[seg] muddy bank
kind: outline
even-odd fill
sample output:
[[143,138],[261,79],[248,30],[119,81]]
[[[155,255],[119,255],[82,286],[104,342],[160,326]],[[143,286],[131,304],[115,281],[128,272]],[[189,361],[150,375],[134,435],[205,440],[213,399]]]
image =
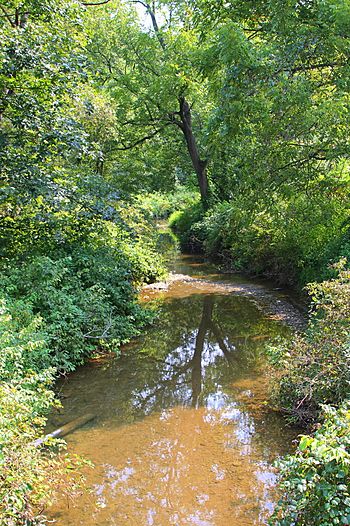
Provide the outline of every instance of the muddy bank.
[[190,256],[182,256],[182,261],[196,261],[192,266],[195,275],[184,274],[171,271],[166,281],[146,285],[141,292],[142,299],[148,300],[161,295],[165,298],[169,296],[183,297],[198,293],[213,294],[235,294],[247,297],[266,315],[284,323],[296,330],[302,330],[306,325],[305,312],[296,306],[296,301],[290,298],[288,292],[274,288],[273,284],[267,282],[261,283],[249,280],[245,277],[236,274],[220,273],[211,265],[201,258]]

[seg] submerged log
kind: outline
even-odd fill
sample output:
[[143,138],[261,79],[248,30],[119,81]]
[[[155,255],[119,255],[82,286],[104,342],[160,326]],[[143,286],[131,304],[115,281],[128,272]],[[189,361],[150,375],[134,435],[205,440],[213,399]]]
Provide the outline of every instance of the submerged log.
[[63,437],[81,427],[87,423],[95,418],[95,414],[87,414],[83,416],[75,419],[52,432],[34,441],[33,444],[36,447],[40,446],[46,443],[49,439],[54,438],[58,438]]

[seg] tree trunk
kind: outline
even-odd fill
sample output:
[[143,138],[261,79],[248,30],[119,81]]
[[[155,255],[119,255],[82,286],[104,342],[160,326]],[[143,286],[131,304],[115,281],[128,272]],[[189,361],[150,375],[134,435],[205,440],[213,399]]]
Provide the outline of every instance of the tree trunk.
[[180,117],[181,121],[179,125],[184,135],[193,167],[197,176],[201,197],[204,204],[207,202],[208,192],[208,188],[207,167],[208,161],[200,158],[200,154],[196,140],[192,128],[192,119],[190,106],[184,97],[179,98],[180,106]]
[[[207,170],[208,160],[201,159],[197,143],[193,133],[192,124],[191,108],[184,96],[179,98],[180,108],[180,121],[174,121],[181,129],[184,135],[193,167],[197,176],[202,202],[206,209],[208,205],[208,185]],[[143,0],[132,0],[132,3],[138,3],[144,6],[151,18],[153,29],[164,52],[166,49],[166,44],[159,28],[155,13],[155,3],[150,4]]]

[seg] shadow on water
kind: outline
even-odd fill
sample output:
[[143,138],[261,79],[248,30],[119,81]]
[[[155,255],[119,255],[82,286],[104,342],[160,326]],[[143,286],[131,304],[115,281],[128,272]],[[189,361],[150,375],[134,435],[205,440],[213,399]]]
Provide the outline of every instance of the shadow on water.
[[[157,526],[176,525],[221,526],[242,526],[266,524],[267,517],[273,508],[275,476],[272,464],[276,457],[290,450],[295,433],[285,428],[283,421],[266,407],[267,394],[263,350],[265,345],[276,337],[287,334],[289,329],[277,320],[265,315],[250,298],[232,293],[218,293],[206,284],[188,293],[188,283],[178,283],[164,293],[153,298],[160,306],[160,319],[144,336],[124,349],[120,358],[97,364],[92,363],[73,374],[60,386],[64,400],[64,413],[52,416],[51,426],[55,427],[86,413],[96,413],[96,420],[68,437],[69,449],[92,460],[96,467],[87,471],[87,480],[93,491],[84,494],[68,507],[66,502],[58,501],[50,513],[59,525],[114,525]],[[192,274],[198,270],[192,265]]]

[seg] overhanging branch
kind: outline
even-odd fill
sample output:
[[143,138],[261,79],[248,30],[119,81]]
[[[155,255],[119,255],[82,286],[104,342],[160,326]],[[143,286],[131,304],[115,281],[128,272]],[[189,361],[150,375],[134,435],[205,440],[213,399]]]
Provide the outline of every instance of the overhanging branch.
[[82,2],[81,1],[82,5],[87,6],[98,6],[106,4],[110,2],[112,0],[103,0],[100,2],[95,3],[93,2]]
[[287,67],[282,70],[283,71],[290,72],[293,74],[299,72],[317,70],[321,70],[327,68],[340,67],[345,65],[345,63],[339,62],[323,62],[325,63],[311,64],[306,64],[298,66],[292,67]]
[[164,126],[145,136],[131,144],[120,147],[113,148],[112,151],[126,151],[134,148],[138,146],[151,139],[163,131],[167,125],[172,124],[170,123],[169,123]]

